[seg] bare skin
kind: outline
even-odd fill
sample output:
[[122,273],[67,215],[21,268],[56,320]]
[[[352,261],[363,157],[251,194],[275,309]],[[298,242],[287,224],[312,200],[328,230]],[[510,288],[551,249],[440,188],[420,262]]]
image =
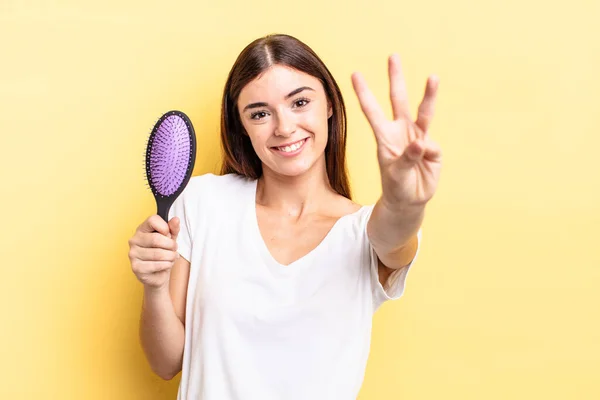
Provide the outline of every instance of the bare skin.
[[[276,177],[267,172],[263,178],[259,180],[257,188],[256,209],[258,223],[262,237],[273,258],[279,263],[286,266],[306,255],[314,249],[327,235],[339,218],[358,211],[359,205],[333,191],[326,180],[326,176],[320,177],[315,174],[310,177],[304,177],[304,184],[306,197],[303,201],[298,186],[287,185]],[[282,194],[284,190],[289,199],[299,199],[296,206],[285,205]],[[321,199],[313,203],[310,198]]]

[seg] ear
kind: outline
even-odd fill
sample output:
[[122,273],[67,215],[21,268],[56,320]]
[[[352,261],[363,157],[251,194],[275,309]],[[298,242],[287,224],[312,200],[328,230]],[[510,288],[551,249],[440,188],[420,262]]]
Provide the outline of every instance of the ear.
[[328,102],[328,120],[333,114],[333,110],[330,102]]

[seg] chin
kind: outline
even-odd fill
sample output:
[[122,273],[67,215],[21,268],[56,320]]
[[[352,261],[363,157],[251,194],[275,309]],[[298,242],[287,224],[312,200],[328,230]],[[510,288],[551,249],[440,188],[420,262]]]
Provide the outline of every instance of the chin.
[[310,172],[316,168],[321,164],[325,167],[324,158],[324,153],[322,156],[323,160],[322,164],[319,157],[315,157],[311,154],[304,154],[303,156],[293,160],[270,159],[268,163],[263,163],[263,169],[268,169],[276,175],[291,177],[297,177]]
[[286,165],[276,164],[268,167],[271,171],[278,175],[286,176],[291,177],[295,177],[300,176],[306,173],[311,169],[312,165],[307,163],[297,162],[292,164]]

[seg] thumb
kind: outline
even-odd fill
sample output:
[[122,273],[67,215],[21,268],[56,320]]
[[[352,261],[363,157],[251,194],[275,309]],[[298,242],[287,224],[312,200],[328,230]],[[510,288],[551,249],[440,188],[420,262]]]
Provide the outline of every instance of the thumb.
[[171,235],[171,238],[176,241],[178,235],[180,231],[180,218],[178,217],[173,217],[169,222],[169,227]]
[[399,168],[404,169],[412,168],[413,166],[421,160],[424,154],[425,147],[423,142],[420,140],[415,140],[408,145],[398,161],[399,161]]

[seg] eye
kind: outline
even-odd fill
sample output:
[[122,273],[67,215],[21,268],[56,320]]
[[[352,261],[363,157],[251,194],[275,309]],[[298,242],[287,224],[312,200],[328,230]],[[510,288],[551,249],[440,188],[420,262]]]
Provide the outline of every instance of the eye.
[[300,108],[304,107],[310,103],[310,100],[306,98],[300,98],[295,101],[294,104],[295,107]]
[[255,112],[251,113],[250,118],[254,120],[259,120],[265,117],[268,114],[264,111],[257,111],[259,112]]

